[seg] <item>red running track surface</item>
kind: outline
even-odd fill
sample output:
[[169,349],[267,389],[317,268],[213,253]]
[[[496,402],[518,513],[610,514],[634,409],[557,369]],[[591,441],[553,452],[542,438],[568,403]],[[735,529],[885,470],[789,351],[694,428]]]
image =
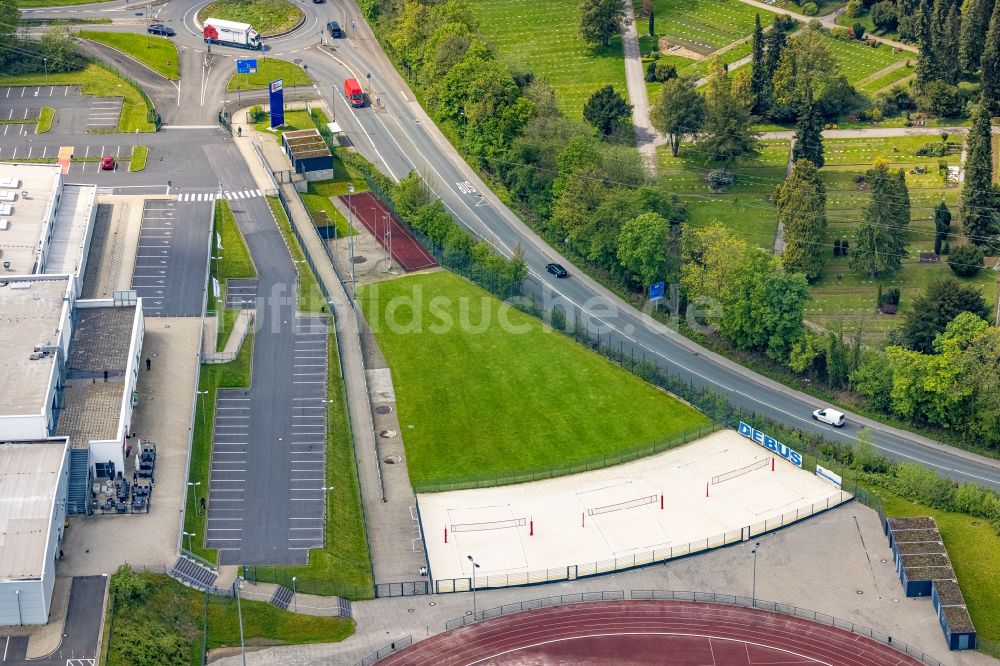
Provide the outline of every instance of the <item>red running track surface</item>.
[[391,253],[393,258],[405,271],[409,272],[438,266],[436,261],[415,238],[410,230],[403,225],[374,194],[367,192],[340,196],[341,201],[352,210],[354,218],[360,221],[382,246],[386,248],[386,232],[391,229]]
[[833,666],[859,666],[920,665],[917,661],[885,645],[847,631],[795,617],[753,609],[716,604],[676,601],[618,601],[583,603],[522,612],[477,623],[428,638],[379,662],[380,666],[464,666],[472,664],[543,666],[567,665],[692,666],[754,666],[822,664]]

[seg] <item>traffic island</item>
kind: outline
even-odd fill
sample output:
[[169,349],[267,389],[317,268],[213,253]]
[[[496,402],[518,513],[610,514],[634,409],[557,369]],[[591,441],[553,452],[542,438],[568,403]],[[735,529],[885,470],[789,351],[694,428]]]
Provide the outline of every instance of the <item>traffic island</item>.
[[304,21],[304,12],[287,0],[217,0],[208,4],[197,13],[197,21],[200,27],[209,18],[220,19],[248,23],[265,38],[285,34],[297,28]]

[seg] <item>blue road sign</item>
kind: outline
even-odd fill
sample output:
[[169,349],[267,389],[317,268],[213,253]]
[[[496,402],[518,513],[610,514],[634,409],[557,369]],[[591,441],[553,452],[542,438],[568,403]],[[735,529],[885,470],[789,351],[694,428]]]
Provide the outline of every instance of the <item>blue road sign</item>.
[[269,97],[270,101],[270,127],[274,128],[284,124],[283,91],[283,80],[279,79],[270,83],[269,89],[270,93]]
[[253,74],[257,72],[257,59],[236,59],[237,73],[244,74]]
[[665,289],[665,282],[662,281],[657,283],[651,284],[649,288],[650,298],[651,301],[657,300],[664,297]]

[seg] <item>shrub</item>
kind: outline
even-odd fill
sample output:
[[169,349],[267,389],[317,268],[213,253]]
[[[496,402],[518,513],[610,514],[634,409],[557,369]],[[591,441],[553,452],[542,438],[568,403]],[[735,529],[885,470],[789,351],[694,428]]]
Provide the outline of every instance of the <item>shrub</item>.
[[846,6],[846,13],[849,18],[858,18],[862,16],[864,12],[864,6],[861,0],[850,0]]
[[833,245],[833,252],[834,256],[841,256],[841,243],[840,239],[835,239]]
[[847,256],[849,253],[849,241],[846,239],[841,239],[841,251],[842,255]]
[[802,7],[802,13],[807,16],[816,16],[818,13],[818,5],[814,2],[810,1],[805,3]]
[[831,28],[829,32],[830,36],[841,41],[849,41],[855,38],[851,28],[842,27],[838,26],[838,27]]
[[915,102],[909,92],[904,88],[900,86],[896,86],[885,92],[879,93],[876,98],[876,107],[881,111],[883,115],[889,117],[894,116],[902,112],[915,110],[916,106]]
[[854,38],[858,40],[863,40],[865,33],[865,26],[859,22],[853,23],[852,29]]
[[918,148],[915,154],[924,157],[942,157],[947,156],[950,152],[950,146],[944,142],[929,142]]
[[952,117],[960,115],[965,107],[958,87],[939,80],[934,80],[926,84],[917,101],[919,108],[940,117]]
[[734,175],[727,169],[723,168],[711,171],[706,176],[706,180],[710,187],[714,191],[725,191],[734,183]]
[[972,243],[959,246],[949,255],[948,263],[952,271],[959,277],[972,277],[978,274],[982,270],[984,255],[984,251]]
[[786,32],[792,30],[797,25],[797,21],[793,18],[791,16],[778,14],[773,21],[773,29]]

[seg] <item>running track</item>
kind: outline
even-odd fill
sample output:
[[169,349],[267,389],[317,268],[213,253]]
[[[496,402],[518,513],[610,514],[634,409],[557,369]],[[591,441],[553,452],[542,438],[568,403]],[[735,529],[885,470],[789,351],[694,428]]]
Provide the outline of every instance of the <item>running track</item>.
[[617,601],[584,603],[522,612],[477,623],[428,638],[379,662],[380,666],[450,666],[482,664],[511,666],[515,664],[624,664],[643,666],[668,663],[672,666],[729,666],[825,664],[835,666],[919,665],[918,661],[876,641],[843,630],[807,620],[754,609],[715,604],[674,601]]
[[387,244],[385,236],[387,231],[391,231],[390,240],[392,258],[407,272],[434,267],[438,265],[436,261],[423,247],[408,228],[399,221],[374,194],[367,192],[340,196],[341,201],[353,211],[353,216],[360,221],[385,250]]

